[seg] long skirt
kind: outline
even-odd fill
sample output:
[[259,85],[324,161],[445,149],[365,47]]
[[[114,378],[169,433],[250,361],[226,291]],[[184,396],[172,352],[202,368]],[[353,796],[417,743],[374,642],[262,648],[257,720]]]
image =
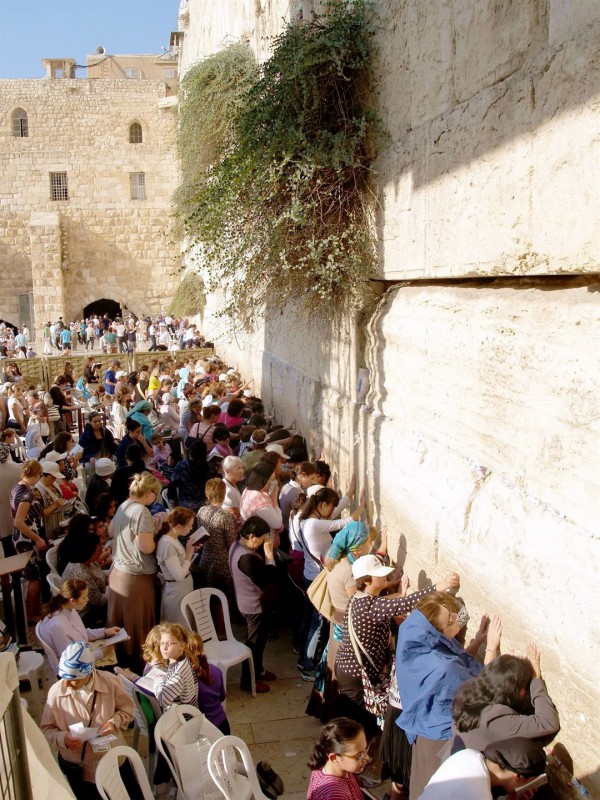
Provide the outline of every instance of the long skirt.
[[404,732],[396,723],[401,714],[401,709],[389,704],[386,714],[380,751],[380,759],[383,763],[382,778],[390,778],[393,782],[403,785],[405,793],[408,794],[410,783],[412,748],[408,741]]
[[448,742],[437,740],[431,740],[424,737],[418,736],[412,748],[412,763],[411,768],[409,800],[418,800],[432,776],[437,770],[441,763],[440,752]]
[[182,624],[186,629],[190,625],[181,612],[181,602],[186,595],[193,591],[193,579],[191,575],[187,575],[183,580],[177,581],[166,581],[163,587],[161,603],[161,622],[168,622]]
[[156,575],[133,575],[119,571],[115,566],[109,574],[109,585],[107,618],[109,626],[118,626],[125,629],[130,639],[119,646],[118,655],[119,663],[141,674],[144,664],[141,654],[142,646],[148,633],[156,621]]

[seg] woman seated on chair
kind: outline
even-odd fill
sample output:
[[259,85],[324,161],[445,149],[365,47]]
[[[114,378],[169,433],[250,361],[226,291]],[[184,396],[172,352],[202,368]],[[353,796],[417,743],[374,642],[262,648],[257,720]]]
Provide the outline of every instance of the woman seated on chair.
[[[75,642],[81,642],[96,641],[116,635],[121,629],[117,627],[101,628],[86,628],[78,612],[83,611],[88,604],[89,592],[87,584],[83,580],[70,579],[64,581],[59,594],[51,598],[45,609],[46,615],[39,624],[39,635],[45,644],[50,647],[58,660],[69,645]],[[102,660],[105,655],[105,648],[101,644],[92,651],[94,660]]]
[[[94,657],[90,646],[81,640],[68,645],[61,656],[58,668],[59,681],[50,688],[41,721],[41,728],[49,742],[59,750],[59,764],[69,782],[77,799],[98,800],[100,796],[94,783],[97,764],[102,757],[102,752],[95,753],[90,742],[84,743],[71,732],[70,726],[81,723],[86,727],[98,728],[98,736],[116,735],[115,746],[126,744],[122,732],[126,730],[135,717],[133,703],[117,676],[94,669]],[[140,797],[134,785],[131,797]],[[126,785],[129,779],[122,773]]]
[[103,550],[103,544],[101,538],[95,533],[88,533],[75,542],[71,554],[71,558],[64,571],[63,576],[64,580],[81,580],[87,585],[89,592],[87,607],[82,610],[81,615],[82,620],[86,626],[94,627],[106,624],[107,603],[108,599],[107,578],[100,564]]

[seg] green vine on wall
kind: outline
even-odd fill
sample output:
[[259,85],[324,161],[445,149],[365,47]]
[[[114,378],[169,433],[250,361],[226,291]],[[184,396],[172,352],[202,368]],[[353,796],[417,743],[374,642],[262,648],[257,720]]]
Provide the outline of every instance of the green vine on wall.
[[[249,327],[266,308],[280,308],[292,302],[301,314],[334,309],[349,299],[357,299],[365,281],[376,272],[376,251],[373,221],[372,165],[377,122],[369,107],[369,76],[373,29],[367,0],[352,2],[329,2],[326,13],[309,22],[294,21],[274,40],[272,54],[254,81],[250,73],[237,85],[244,93],[236,95],[237,109],[219,144],[191,180],[196,191],[187,191],[179,206],[188,240],[197,256],[209,290],[224,289],[222,311]],[[217,123],[213,107],[198,108],[206,138]],[[193,113],[188,113],[184,94],[181,123],[183,136],[189,137]],[[208,153],[205,141],[198,141],[198,152]],[[213,67],[224,54],[213,56]]]

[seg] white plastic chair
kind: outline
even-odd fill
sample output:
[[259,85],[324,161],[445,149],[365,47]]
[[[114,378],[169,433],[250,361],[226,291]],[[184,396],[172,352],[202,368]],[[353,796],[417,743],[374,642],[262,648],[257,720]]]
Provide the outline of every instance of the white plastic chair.
[[60,592],[62,584],[62,578],[55,572],[50,572],[46,577],[48,583],[50,587],[51,592],[53,596],[57,596]]
[[45,681],[44,668],[44,659],[42,655],[34,651],[20,651],[17,667],[20,681],[27,680],[30,684],[32,692],[32,699],[34,707],[34,713],[37,715],[41,714],[42,707],[39,680]]
[[144,800],[154,800],[154,796],[144,769],[141,757],[132,748],[125,746],[117,746],[108,751],[98,763],[95,775],[95,782],[99,793],[103,800],[129,800],[130,796],[127,791],[120,774],[119,767],[119,758],[124,757],[128,759],[133,769]]
[[[150,725],[142,707],[139,696],[140,692],[135,683],[126,677],[120,667],[115,667],[115,674],[117,674],[125,690],[132,700],[134,705],[134,725],[132,743],[134,750],[138,751],[138,745],[140,733],[147,738],[147,772],[149,781],[152,786],[153,778],[156,765],[156,751],[155,744]],[[146,698],[151,705],[157,720],[162,715],[162,711],[158,703],[155,698],[145,695]]]
[[57,566],[58,552],[58,546],[54,546],[49,548],[46,554],[45,558],[47,563],[51,570],[51,574],[55,574],[60,577]]
[[[208,770],[212,779],[223,795],[226,800],[263,800],[269,800],[262,791],[251,755],[247,745],[243,740],[235,736],[225,736],[212,744],[208,756]],[[231,770],[232,760],[226,760],[225,755],[228,748],[232,748],[240,754],[243,763],[245,776]]]
[[169,751],[170,739],[175,735],[185,722],[185,717],[202,717],[202,731],[211,741],[222,736],[221,732],[195,707],[187,704],[175,704],[168,710],[164,712],[157,722],[154,731],[156,747],[167,763],[178,789],[177,800],[186,800],[186,797],[180,774],[171,752]]
[[168,496],[168,487],[165,487],[161,492],[161,497],[165,506],[170,512],[174,507],[172,500]]
[[48,642],[44,640],[40,634],[41,626],[41,621],[36,624],[35,631],[38,639],[42,645],[51,667],[55,675],[59,664],[59,660],[55,653],[53,649]]
[[[251,677],[252,695],[256,697],[256,687],[254,666],[252,653],[249,647],[235,639],[232,631],[227,598],[223,592],[214,588],[203,588],[191,592],[183,598],[180,608],[191,629],[199,633],[203,640],[205,653],[209,662],[217,666],[222,672],[225,685],[227,684],[227,669],[248,659]],[[226,633],[226,640],[220,641],[217,636],[210,610],[210,600],[213,595],[221,602]]]

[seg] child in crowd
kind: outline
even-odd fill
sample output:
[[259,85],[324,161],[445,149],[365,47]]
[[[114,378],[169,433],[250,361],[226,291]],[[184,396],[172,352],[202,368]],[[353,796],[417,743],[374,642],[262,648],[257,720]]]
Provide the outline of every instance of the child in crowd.
[[222,672],[218,667],[209,663],[204,652],[203,641],[198,633],[190,631],[188,637],[190,648],[196,655],[199,665],[198,690],[198,707],[207,718],[211,722],[225,735],[230,735],[230,727],[223,704],[226,698],[226,694]]
[[168,462],[171,455],[172,451],[169,445],[165,443],[161,434],[156,433],[151,436],[150,442],[153,450],[153,455],[149,461],[149,465],[156,467],[157,469],[161,469],[162,465]]
[[162,659],[168,664],[166,672],[154,678],[154,693],[158,702],[164,710],[175,704],[187,704],[198,707],[198,678],[200,670],[197,656],[190,646],[188,637],[190,633],[179,624],[169,623],[164,623],[159,626],[160,638],[160,651]]
[[363,726],[347,717],[337,717],[322,727],[319,741],[314,748],[308,764],[312,771],[308,787],[307,800],[363,800],[363,795],[355,776],[363,772],[369,761],[368,746]]

